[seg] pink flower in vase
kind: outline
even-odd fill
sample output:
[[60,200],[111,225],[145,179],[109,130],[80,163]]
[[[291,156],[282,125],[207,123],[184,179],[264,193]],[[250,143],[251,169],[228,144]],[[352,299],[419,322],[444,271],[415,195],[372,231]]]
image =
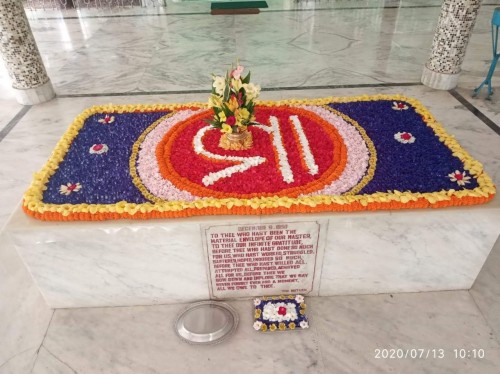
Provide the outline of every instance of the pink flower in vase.
[[231,77],[235,78],[236,79],[240,79],[241,77],[241,75],[244,69],[244,67],[240,65],[238,65],[235,69],[231,71]]

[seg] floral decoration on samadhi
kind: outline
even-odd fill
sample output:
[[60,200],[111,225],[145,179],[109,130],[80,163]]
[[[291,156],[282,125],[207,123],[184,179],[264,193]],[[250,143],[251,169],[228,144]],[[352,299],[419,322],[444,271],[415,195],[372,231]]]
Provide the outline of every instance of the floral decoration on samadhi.
[[411,133],[407,132],[399,132],[394,135],[394,138],[401,143],[406,144],[410,144],[415,142],[415,138]]
[[108,152],[109,148],[106,144],[93,144],[89,149],[89,153],[92,154],[103,154]]
[[80,191],[82,187],[80,183],[68,183],[65,185],[61,185],[59,189],[60,194],[62,194],[68,196],[71,194],[71,193]]
[[405,110],[409,109],[408,105],[402,102],[398,102],[394,101],[393,104],[392,109],[397,110]]
[[471,177],[467,175],[465,171],[461,172],[459,170],[455,170],[455,172],[448,174],[448,176],[452,182],[456,182],[458,185],[463,186],[470,182]]
[[106,114],[103,118],[99,119],[98,122],[104,124],[110,124],[114,122],[115,118],[114,116],[109,116],[111,115]]

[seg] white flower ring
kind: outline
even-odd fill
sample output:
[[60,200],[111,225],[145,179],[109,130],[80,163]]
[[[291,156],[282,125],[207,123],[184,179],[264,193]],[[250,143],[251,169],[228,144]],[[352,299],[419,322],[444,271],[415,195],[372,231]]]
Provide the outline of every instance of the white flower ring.
[[281,322],[285,321],[287,322],[297,320],[298,317],[296,309],[296,304],[292,303],[278,302],[279,303],[267,302],[263,308],[262,318],[271,322]]
[[180,111],[169,117],[160,123],[151,131],[147,134],[140,147],[137,159],[137,172],[142,182],[152,195],[165,200],[179,200],[192,201],[196,199],[190,192],[179,189],[161,175],[156,156],[156,146],[163,138],[168,131],[176,124],[192,116],[205,111],[203,110],[186,110]]
[[333,195],[345,193],[355,187],[365,174],[369,165],[370,157],[369,151],[364,139],[354,126],[345,121],[344,119],[324,108],[316,106],[301,106],[302,108],[310,111],[316,114],[331,124],[338,131],[347,147],[347,163],[345,168],[340,177],[320,190],[304,196],[319,195]]

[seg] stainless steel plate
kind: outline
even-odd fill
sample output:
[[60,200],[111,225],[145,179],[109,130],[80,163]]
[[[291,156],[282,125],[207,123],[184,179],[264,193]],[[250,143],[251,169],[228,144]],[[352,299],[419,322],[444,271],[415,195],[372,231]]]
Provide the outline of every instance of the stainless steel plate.
[[207,301],[203,301],[188,306],[178,317],[175,323],[175,330],[180,337],[187,342],[193,344],[217,344],[232,334],[235,330],[238,324],[238,315],[234,309],[227,304],[221,302]]

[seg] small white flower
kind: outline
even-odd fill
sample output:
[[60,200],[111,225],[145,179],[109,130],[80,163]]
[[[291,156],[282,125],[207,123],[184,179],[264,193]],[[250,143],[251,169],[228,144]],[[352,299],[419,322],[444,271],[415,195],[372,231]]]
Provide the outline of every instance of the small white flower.
[[106,114],[104,118],[99,119],[98,122],[104,124],[109,124],[114,122],[115,118],[114,116],[109,116],[111,115]]
[[252,83],[248,83],[250,84],[243,84],[243,87],[245,91],[246,95],[248,101],[252,100],[258,97],[260,93],[261,89],[261,87]]
[[295,300],[296,302],[300,304],[301,303],[304,301],[304,296],[300,295],[296,295]]
[[465,184],[470,183],[470,181],[471,177],[466,175],[466,173],[465,171],[461,172],[458,170],[457,169],[454,173],[450,173],[448,176],[452,182],[457,182],[457,184],[461,186],[465,186]]
[[213,84],[214,89],[215,87],[215,91],[218,95],[222,96],[224,94],[224,90],[226,86],[226,82],[224,77],[220,76],[216,76],[212,79],[214,79]]
[[262,326],[262,322],[260,321],[255,321],[255,324],[254,322],[253,326],[255,330],[260,330],[261,326]]
[[396,100],[393,104],[392,109],[397,110],[407,110],[409,108],[406,104],[401,102],[396,102]]
[[254,301],[254,306],[256,306],[260,305],[261,301],[259,298],[255,298]]
[[307,321],[301,321],[300,323],[300,327],[303,329],[309,328],[309,325]]
[[109,149],[107,145],[105,144],[95,144],[90,147],[89,152],[91,154],[102,154],[108,152]]
[[415,138],[411,133],[407,132],[399,132],[394,135],[394,138],[401,143],[406,144],[410,143],[410,144],[415,142]]
[[59,189],[60,194],[66,195],[67,196],[71,194],[73,192],[79,192],[82,187],[80,183],[68,183],[65,185],[61,185]]

